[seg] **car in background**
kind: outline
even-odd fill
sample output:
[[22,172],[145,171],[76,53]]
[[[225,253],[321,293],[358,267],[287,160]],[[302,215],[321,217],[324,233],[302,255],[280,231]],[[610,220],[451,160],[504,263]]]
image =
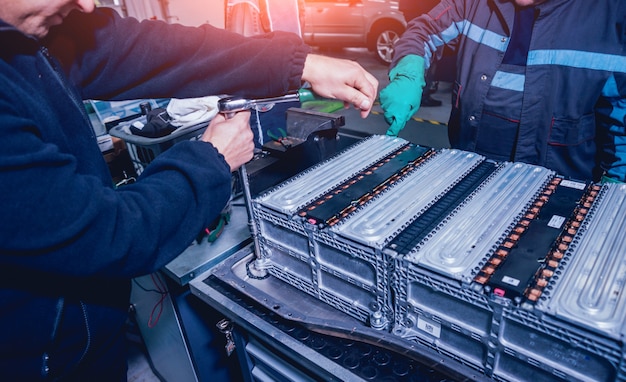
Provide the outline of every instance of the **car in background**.
[[403,15],[398,9],[398,2],[386,0],[305,0],[305,20],[303,30],[303,39],[308,45],[324,48],[349,47],[366,47],[376,54],[377,59],[386,64],[390,63],[392,58],[394,45],[406,28],[406,22]]

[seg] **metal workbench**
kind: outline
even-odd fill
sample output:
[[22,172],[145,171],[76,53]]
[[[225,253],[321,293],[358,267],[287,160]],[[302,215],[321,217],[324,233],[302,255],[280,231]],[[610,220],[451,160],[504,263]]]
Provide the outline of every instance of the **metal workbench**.
[[[259,380],[326,381],[480,381],[484,378],[462,365],[449,364],[445,357],[414,344],[399,344],[398,339],[383,331],[378,331],[366,326],[345,314],[272,277],[258,279],[248,273],[247,264],[254,260],[253,249],[251,245],[244,248],[215,267],[189,282],[193,294],[217,310],[231,321],[235,352],[233,357],[237,357],[245,381]],[[224,336],[223,345],[228,342]]]

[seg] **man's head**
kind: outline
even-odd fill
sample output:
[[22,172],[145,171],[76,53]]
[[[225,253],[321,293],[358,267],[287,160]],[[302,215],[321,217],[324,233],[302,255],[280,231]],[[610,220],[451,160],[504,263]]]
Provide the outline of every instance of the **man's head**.
[[0,19],[14,26],[21,31],[26,34],[39,38],[45,37],[52,26],[60,24],[67,15],[73,10],[80,10],[88,13],[94,10],[94,0],[0,0]]

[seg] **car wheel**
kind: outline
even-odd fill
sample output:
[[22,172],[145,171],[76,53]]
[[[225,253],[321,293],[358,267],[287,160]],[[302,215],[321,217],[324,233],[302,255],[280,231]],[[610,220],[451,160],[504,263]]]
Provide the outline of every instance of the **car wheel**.
[[385,64],[390,64],[392,60],[394,48],[394,45],[400,37],[402,33],[402,29],[396,26],[383,26],[377,28],[373,34],[374,50],[378,60]]

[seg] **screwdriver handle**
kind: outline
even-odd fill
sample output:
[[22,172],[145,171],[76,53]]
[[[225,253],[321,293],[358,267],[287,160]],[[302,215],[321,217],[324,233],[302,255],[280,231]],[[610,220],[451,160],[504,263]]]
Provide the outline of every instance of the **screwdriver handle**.
[[308,88],[302,88],[298,90],[298,95],[300,103],[301,102],[312,101],[320,98]]

